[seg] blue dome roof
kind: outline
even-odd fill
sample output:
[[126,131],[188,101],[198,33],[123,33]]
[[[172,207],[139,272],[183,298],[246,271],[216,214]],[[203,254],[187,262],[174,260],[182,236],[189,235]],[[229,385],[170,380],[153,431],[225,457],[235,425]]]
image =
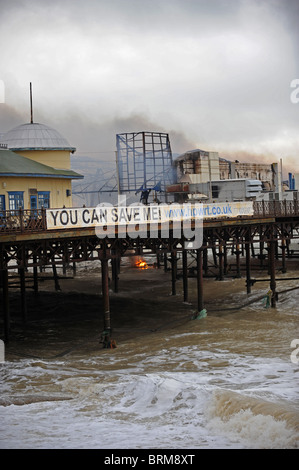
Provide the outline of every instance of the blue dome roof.
[[28,150],[68,150],[73,153],[77,149],[70,146],[69,142],[56,130],[46,125],[37,123],[28,123],[16,127],[6,133],[1,139],[1,143],[6,144],[8,149],[13,151]]

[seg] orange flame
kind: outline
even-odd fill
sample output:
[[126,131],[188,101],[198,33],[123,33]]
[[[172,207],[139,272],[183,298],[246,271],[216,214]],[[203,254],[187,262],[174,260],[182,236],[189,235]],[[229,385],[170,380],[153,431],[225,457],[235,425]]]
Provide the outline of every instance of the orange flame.
[[147,263],[143,260],[138,260],[135,264],[135,266],[141,269],[147,269],[148,267]]

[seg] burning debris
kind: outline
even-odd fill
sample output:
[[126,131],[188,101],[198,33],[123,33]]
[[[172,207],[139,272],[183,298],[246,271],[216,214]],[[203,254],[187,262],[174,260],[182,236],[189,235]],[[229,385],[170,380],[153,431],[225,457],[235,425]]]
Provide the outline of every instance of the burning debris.
[[135,266],[140,269],[148,269],[148,264],[146,263],[147,262],[141,259],[140,259],[135,262]]

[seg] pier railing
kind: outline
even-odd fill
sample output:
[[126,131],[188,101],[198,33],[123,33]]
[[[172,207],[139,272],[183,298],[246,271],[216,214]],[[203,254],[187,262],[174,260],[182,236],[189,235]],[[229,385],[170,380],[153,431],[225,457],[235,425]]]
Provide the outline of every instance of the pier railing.
[[[46,214],[46,209],[25,210],[21,209],[19,210],[14,210],[0,211],[0,235],[11,233],[36,232],[47,231]],[[253,216],[255,218],[280,217],[299,217],[299,200],[285,200],[283,201],[253,201],[253,207],[254,211]]]
[[254,215],[256,217],[290,217],[299,215],[299,200],[294,200],[272,201],[268,201],[263,200],[263,201],[253,201]]
[[45,209],[26,210],[20,209],[18,210],[14,210],[0,211],[0,233],[27,232],[38,232],[47,230],[46,221],[46,213]]

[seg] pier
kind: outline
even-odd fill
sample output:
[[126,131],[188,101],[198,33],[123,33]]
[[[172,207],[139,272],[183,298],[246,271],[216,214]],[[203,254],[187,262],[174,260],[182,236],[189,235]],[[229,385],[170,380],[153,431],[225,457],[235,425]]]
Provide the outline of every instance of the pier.
[[[278,303],[276,286],[278,279],[276,273],[277,260],[281,259],[281,271],[286,273],[286,259],[297,255],[290,247],[292,243],[299,242],[299,200],[285,201],[252,202],[252,215],[243,215],[236,217],[217,216],[208,218],[204,217],[202,223],[203,235],[201,247],[193,248],[191,233],[189,237],[174,224],[169,226],[169,234],[167,238],[163,235],[163,222],[158,223],[155,237],[152,236],[149,224],[145,224],[145,229],[140,236],[130,237],[121,225],[111,228],[109,224],[105,227],[106,235],[100,239],[93,226],[65,227],[49,228],[46,210],[3,211],[0,216],[0,262],[3,326],[2,336],[5,342],[9,341],[10,331],[9,286],[19,287],[21,295],[21,311],[24,324],[27,320],[26,291],[26,273],[32,273],[32,289],[38,294],[39,271],[46,267],[52,268],[56,289],[60,289],[57,269],[71,265],[75,268],[78,262],[99,260],[101,264],[102,306],[99,304],[99,316],[102,315],[104,336],[109,340],[113,326],[113,314],[110,310],[109,293],[109,276],[115,293],[121,288],[119,277],[119,263],[124,256],[136,256],[156,255],[157,266],[171,271],[171,293],[176,296],[176,286],[180,276],[183,282],[183,301],[188,302],[188,276],[196,276],[197,284],[197,311],[199,316],[205,310],[204,295],[204,278],[209,275],[209,262],[217,272],[216,279],[221,282],[228,274],[227,255],[234,255],[235,263],[229,267],[229,275],[240,279],[242,272],[241,260],[245,261],[245,290],[250,295],[253,285],[260,280],[253,278],[252,257],[258,258],[261,266],[268,266],[269,301],[273,309]],[[190,258],[195,260],[195,266],[189,267],[187,262]],[[196,223],[191,217],[191,228]],[[177,267],[180,259],[180,273]],[[60,219],[66,221],[66,215]]]

